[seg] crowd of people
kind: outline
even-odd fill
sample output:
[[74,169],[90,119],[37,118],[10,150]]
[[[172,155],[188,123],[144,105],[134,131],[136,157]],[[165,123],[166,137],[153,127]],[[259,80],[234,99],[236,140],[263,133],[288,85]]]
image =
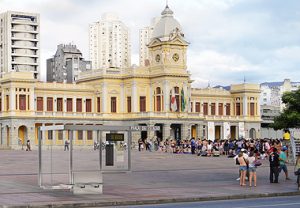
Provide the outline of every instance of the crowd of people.
[[[257,167],[261,165],[263,160],[269,159],[270,171],[270,175],[269,177],[270,183],[278,183],[278,179],[280,172],[283,172],[285,180],[290,180],[287,166],[288,160],[288,144],[286,141],[277,139],[249,139],[227,140],[212,141],[205,139],[198,139],[192,138],[188,140],[174,140],[174,139],[162,141],[158,138],[147,140],[138,139],[138,147],[139,151],[160,151],[168,153],[181,154],[193,154],[204,157],[208,157],[212,156],[216,157],[223,155],[229,158],[233,158],[235,162],[239,167],[239,176],[237,180],[239,180],[241,186],[246,186],[246,181],[249,180],[249,186],[253,186],[256,187],[257,183],[257,177],[256,173]],[[298,158],[295,168],[297,171],[300,167],[300,155]]]

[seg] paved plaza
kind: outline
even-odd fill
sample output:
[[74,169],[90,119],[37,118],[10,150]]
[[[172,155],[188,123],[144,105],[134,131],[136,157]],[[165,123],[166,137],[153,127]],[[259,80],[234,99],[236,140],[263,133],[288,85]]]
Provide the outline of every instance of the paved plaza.
[[[239,182],[235,180],[238,176],[238,166],[235,165],[234,160],[224,156],[218,157],[199,157],[195,155],[187,154],[176,154],[157,152],[132,152],[132,171],[128,173],[104,174],[104,184],[103,195],[74,195],[70,192],[65,190],[43,190],[38,187],[38,156],[37,151],[28,152],[24,151],[0,150],[0,156],[1,160],[0,165],[0,207],[8,207],[3,205],[34,207],[49,207],[50,204],[54,207],[81,207],[104,206],[122,204],[126,205],[135,204],[160,203],[183,201],[207,200],[269,196],[286,195],[286,196],[298,194],[294,175],[290,174],[291,180],[286,182],[281,174],[279,184],[270,184],[268,178],[269,172],[268,161],[263,161],[263,165],[257,169],[258,179],[258,187],[240,187]],[[81,158],[80,164],[89,167],[95,165],[95,159],[87,157],[88,153],[93,154],[91,150],[76,150],[76,158]],[[67,158],[68,151],[56,150],[53,153],[56,159],[55,164],[61,167],[65,167],[66,161],[62,158]],[[289,166],[290,173],[293,173],[293,167]]]

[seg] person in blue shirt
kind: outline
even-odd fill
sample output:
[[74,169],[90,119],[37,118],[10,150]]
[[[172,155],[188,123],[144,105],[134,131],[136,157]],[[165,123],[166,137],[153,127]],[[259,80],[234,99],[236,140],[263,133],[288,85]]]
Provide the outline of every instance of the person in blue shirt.
[[283,170],[285,174],[286,178],[286,180],[290,180],[290,178],[288,176],[288,170],[286,165],[288,162],[287,155],[286,153],[288,149],[286,146],[283,146],[281,150],[279,155],[279,159],[280,167],[279,171],[280,173],[282,169]]

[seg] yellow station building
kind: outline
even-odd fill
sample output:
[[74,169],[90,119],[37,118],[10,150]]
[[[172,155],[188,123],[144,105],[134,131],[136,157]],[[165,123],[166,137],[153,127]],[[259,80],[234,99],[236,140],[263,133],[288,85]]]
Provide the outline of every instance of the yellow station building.
[[[0,105],[1,109],[1,135],[1,146],[18,149],[29,139],[34,149],[37,147],[37,131],[40,126],[67,124],[94,125],[135,126],[160,126],[160,131],[150,131],[134,132],[132,140],[136,142],[140,138],[152,139],[158,137],[163,140],[172,139],[207,138],[211,140],[246,138],[258,138],[260,134],[260,117],[259,100],[260,90],[258,84],[244,84],[231,85],[230,90],[219,88],[209,88],[199,89],[191,87],[192,80],[187,69],[187,51],[189,43],[185,39],[179,24],[173,16],[173,12],[167,6],[162,13],[161,18],[154,28],[153,37],[148,46],[150,54],[149,65],[144,67],[120,68],[113,68],[94,70],[82,73],[76,83],[47,83],[36,81],[32,72],[12,72],[4,74],[0,81],[1,91]],[[78,131],[74,135],[75,146],[91,146],[96,138],[96,132],[84,131]],[[62,145],[67,137],[69,133],[60,131],[55,132],[50,131],[43,133],[43,143]],[[176,106],[171,108],[172,96]]]

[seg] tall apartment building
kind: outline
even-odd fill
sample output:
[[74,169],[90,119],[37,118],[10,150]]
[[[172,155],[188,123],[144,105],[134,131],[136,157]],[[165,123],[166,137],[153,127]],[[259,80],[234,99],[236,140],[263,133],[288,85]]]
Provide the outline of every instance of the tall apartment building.
[[101,20],[90,25],[89,32],[89,47],[90,61],[91,59],[93,69],[108,68],[125,68],[130,67],[131,63],[131,57],[130,50],[131,52],[131,47],[129,39],[129,30],[124,23],[120,21],[117,15],[111,13],[107,13],[101,16]]
[[47,82],[54,82],[52,81],[60,82],[64,82],[71,83],[77,80],[79,73],[83,71],[91,70],[91,65],[90,61],[86,61],[83,59],[81,51],[77,49],[76,45],[69,44],[65,45],[66,44],[61,44],[57,46],[57,50],[53,58],[47,59]]
[[140,66],[147,66],[150,64],[149,55],[150,57],[149,50],[149,49],[147,45],[149,44],[152,37],[153,31],[156,24],[159,20],[160,18],[158,17],[156,17],[152,19],[150,26],[145,27],[139,31],[139,62]]
[[40,31],[40,19],[39,14],[31,13],[17,12],[10,11],[0,14],[0,74],[1,78],[5,73],[13,71],[20,71],[33,72],[34,78],[39,80],[40,72]]

